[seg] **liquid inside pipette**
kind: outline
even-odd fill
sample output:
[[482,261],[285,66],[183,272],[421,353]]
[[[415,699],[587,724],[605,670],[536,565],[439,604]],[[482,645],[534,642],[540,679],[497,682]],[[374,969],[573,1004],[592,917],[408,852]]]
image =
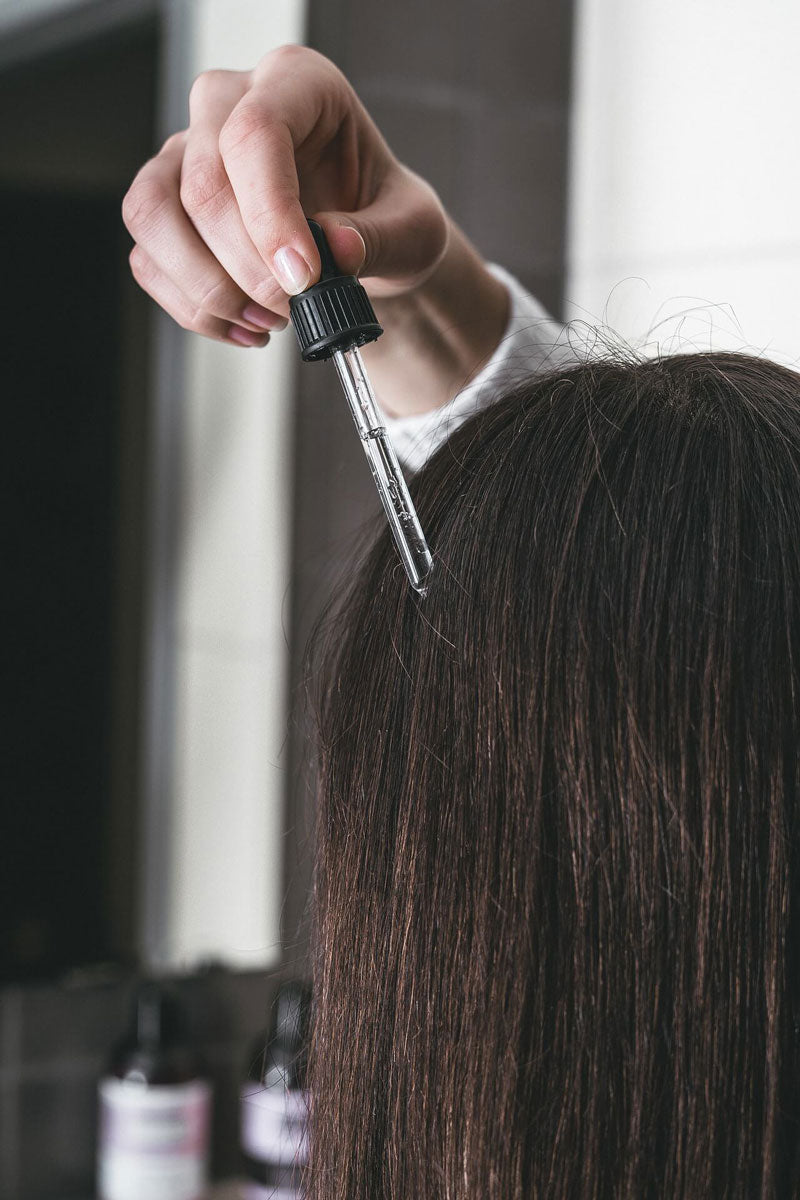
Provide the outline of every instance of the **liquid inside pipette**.
[[359,350],[355,348],[337,351],[332,356],[393,535],[400,556],[412,587],[422,596],[426,595],[428,578],[433,566],[433,561],[398,461],[380,414]]

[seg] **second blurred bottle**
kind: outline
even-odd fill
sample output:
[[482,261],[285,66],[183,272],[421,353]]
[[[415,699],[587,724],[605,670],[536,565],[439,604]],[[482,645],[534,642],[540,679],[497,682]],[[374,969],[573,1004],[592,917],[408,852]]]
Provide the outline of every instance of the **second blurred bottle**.
[[252,1049],[248,1066],[248,1077],[241,1094],[241,1143],[244,1174],[248,1181],[243,1190],[244,1200],[298,1200],[303,1194],[303,1172],[308,1159],[308,1095],[305,1084],[312,993],[306,984],[294,981],[280,985],[269,1029]]

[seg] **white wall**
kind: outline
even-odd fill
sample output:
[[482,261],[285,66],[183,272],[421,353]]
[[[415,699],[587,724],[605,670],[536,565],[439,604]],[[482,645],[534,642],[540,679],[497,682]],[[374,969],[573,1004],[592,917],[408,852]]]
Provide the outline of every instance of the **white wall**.
[[[626,338],[666,349],[751,348],[790,363],[800,355],[800,161],[796,151],[800,90],[800,4],[792,0],[577,0],[567,283],[568,317],[609,322]],[[682,321],[674,319],[647,334],[649,328],[670,315],[700,308]]]

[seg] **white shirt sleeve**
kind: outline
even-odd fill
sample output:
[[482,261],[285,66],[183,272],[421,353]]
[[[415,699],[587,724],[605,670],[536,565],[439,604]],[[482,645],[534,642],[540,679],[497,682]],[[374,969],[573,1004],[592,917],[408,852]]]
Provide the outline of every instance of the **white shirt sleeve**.
[[566,336],[567,327],[551,317],[537,300],[509,273],[495,264],[488,264],[488,270],[507,287],[510,297],[509,320],[503,337],[490,359],[474,378],[447,405],[422,413],[398,418],[384,414],[387,431],[398,456],[406,467],[413,471],[418,470],[460,424],[480,409],[489,406],[501,393],[532,374],[574,364],[577,357]]

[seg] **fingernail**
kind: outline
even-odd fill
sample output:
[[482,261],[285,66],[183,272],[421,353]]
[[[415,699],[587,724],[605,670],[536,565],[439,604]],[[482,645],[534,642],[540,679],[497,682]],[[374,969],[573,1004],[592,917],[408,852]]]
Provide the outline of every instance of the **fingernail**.
[[287,246],[281,248],[275,253],[273,261],[275,274],[280,284],[287,293],[293,295],[298,294],[306,289],[310,283],[311,275],[310,269],[305,261],[293,247]]
[[361,245],[362,259],[362,264],[366,257],[366,244],[363,237],[355,227],[347,225],[343,228],[347,228],[357,235]]
[[242,319],[265,330],[280,330],[285,329],[288,323],[287,319],[255,303],[251,303],[242,310]]
[[227,335],[229,339],[240,345],[249,347],[265,345],[265,337],[268,341],[268,334],[247,330],[236,325],[232,325],[229,330]]

